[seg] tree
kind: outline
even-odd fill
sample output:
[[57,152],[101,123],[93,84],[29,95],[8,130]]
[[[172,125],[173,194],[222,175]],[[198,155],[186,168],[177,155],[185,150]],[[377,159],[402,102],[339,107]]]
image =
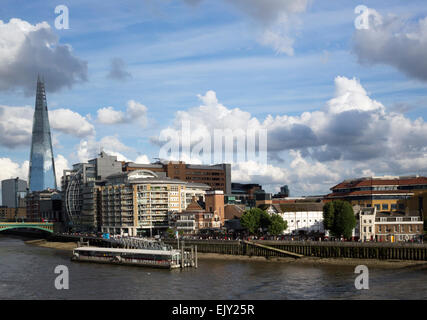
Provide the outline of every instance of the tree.
[[330,230],[333,229],[334,217],[334,206],[332,202],[327,202],[323,207],[323,223],[324,227],[326,230]]
[[323,208],[323,215],[324,221],[323,221],[325,229],[330,231],[333,236],[338,237],[350,238],[352,236],[352,232],[356,225],[356,219],[351,205],[348,201],[337,200],[332,202],[326,203]]
[[283,220],[283,219],[280,215],[276,214],[273,214],[270,219],[270,224],[268,228],[269,233],[272,235],[280,235],[284,232],[283,231],[287,229],[287,222]]
[[261,214],[264,211],[258,208],[254,208],[246,211],[245,212],[240,219],[241,223],[242,226],[248,230],[250,234],[256,234],[260,227]]

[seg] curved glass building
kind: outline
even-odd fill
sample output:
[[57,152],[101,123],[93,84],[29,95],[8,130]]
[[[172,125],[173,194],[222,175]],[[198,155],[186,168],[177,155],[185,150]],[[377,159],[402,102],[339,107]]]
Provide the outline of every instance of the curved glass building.
[[48,188],[57,189],[56,177],[52,147],[51,136],[45,90],[44,82],[38,76],[34,116],[33,120],[32,139],[29,172],[29,192],[46,190]]

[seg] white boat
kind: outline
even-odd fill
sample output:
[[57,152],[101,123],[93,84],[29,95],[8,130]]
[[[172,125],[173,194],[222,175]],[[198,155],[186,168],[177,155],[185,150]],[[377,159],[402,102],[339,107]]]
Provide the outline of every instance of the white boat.
[[[182,262],[180,250],[138,249],[110,248],[90,247],[78,247],[73,250],[73,255],[71,259],[74,261],[93,262],[126,265],[131,265],[151,267],[172,269],[181,267]],[[188,258],[185,252],[184,267],[191,266],[191,262],[187,264]]]

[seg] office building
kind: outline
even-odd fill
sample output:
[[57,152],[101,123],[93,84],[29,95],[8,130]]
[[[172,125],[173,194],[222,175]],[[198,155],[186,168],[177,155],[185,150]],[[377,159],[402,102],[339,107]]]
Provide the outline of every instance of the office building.
[[118,174],[122,172],[122,162],[118,161],[116,156],[109,155],[102,151],[98,157],[90,160],[86,163],[82,163],[74,164],[72,170],[65,170],[61,179],[61,187],[64,194],[64,209],[69,227],[83,231],[99,231],[101,227],[101,221],[102,217],[100,211],[100,186],[104,184],[107,177],[114,174]]
[[13,179],[6,179],[1,182],[2,194],[2,205],[11,208],[20,208],[25,207],[25,199],[27,191],[27,182],[18,178]]
[[32,133],[31,151],[30,155],[29,174],[29,192],[42,191],[48,189],[57,189],[54,159],[52,147],[51,136],[46,98],[44,82],[39,77],[37,81],[37,88]]
[[26,200],[27,210],[27,219],[30,221],[46,221],[63,222],[62,200],[62,196],[60,192],[56,190],[52,189],[48,189],[41,191],[35,191],[28,194]]
[[427,191],[427,177],[415,176],[401,177],[385,176],[383,177],[374,177],[346,180],[331,188],[332,193],[325,196],[325,201],[342,200],[348,201],[353,205],[358,205],[362,207],[376,207],[377,212],[405,211],[407,201],[417,195]]
[[193,183],[200,183],[208,185],[214,190],[222,190],[226,195],[231,193],[231,164],[201,165],[186,164],[184,161],[174,161],[160,160],[152,164],[138,164],[130,162],[123,164],[123,171],[127,172],[135,170],[149,170],[159,174],[165,174],[168,178],[180,180]]

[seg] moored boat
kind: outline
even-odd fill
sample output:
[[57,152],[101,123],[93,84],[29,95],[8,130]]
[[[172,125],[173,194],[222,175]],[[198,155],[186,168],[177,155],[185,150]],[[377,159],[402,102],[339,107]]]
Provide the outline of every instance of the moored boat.
[[104,263],[126,265],[130,265],[150,267],[173,269],[181,267],[184,262],[183,267],[187,267],[192,266],[192,262],[188,262],[187,252],[184,252],[184,260],[181,256],[182,252],[173,249],[169,250],[149,249],[135,249],[113,248],[87,247],[78,247],[73,250],[73,255],[71,259],[74,261],[78,261]]

